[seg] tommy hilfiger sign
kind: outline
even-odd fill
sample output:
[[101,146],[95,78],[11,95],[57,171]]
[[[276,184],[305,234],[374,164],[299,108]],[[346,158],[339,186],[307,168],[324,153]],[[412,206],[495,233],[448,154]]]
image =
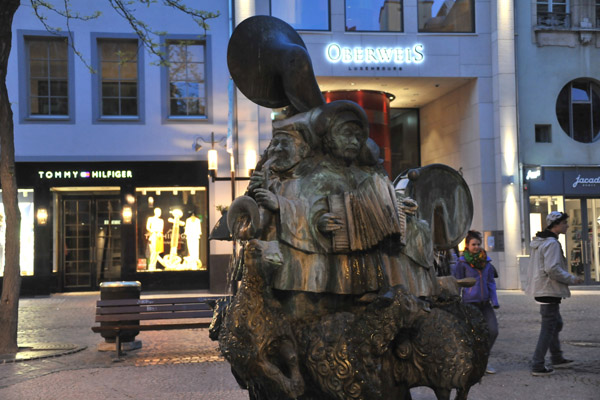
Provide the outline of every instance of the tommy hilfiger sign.
[[48,180],[55,179],[127,179],[133,178],[133,174],[131,170],[94,170],[90,171],[70,170],[45,170],[47,171],[40,170],[38,173],[40,179]]

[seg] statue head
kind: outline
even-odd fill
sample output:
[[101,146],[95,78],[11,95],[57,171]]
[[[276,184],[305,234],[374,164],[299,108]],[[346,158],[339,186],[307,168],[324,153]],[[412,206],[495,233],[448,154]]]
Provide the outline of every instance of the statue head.
[[267,150],[267,155],[271,163],[271,169],[277,172],[282,172],[287,171],[297,165],[300,161],[306,157],[310,149],[300,132],[292,127],[291,129],[281,129],[274,132],[273,138]]
[[347,163],[351,163],[357,160],[363,147],[367,141],[369,128],[367,116],[363,109],[357,104],[351,101],[343,100],[339,100],[324,105],[320,107],[321,111],[316,117],[313,124],[316,134],[322,137],[324,151],[337,159],[343,160]]

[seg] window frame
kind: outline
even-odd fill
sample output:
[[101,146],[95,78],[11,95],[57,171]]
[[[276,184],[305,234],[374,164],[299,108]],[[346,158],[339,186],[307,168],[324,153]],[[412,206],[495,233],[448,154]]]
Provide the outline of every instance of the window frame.
[[[332,30],[332,23],[331,21],[332,17],[331,4],[331,0],[327,0],[328,4],[327,9],[328,9],[327,28],[328,29],[315,29],[297,28],[293,28],[297,31],[304,32],[331,32]],[[273,17],[272,5],[273,0],[269,0],[269,15]],[[274,17],[278,18],[280,17],[275,16]],[[285,22],[289,24],[286,20]],[[281,1],[279,0],[274,0],[277,1]]]
[[[74,54],[72,46],[74,39],[74,33],[63,32],[58,35],[52,34],[46,31],[32,30],[17,30],[17,41],[18,61],[19,69],[24,72],[18,74],[19,98],[19,122],[23,124],[74,124],[76,113],[74,67]],[[67,39],[67,83],[68,87],[67,94],[68,114],[64,115],[31,115],[30,88],[29,48],[27,42],[30,39],[37,39],[56,40],[58,37]]]
[[417,33],[420,34],[450,35],[472,35],[477,33],[476,12],[477,0],[469,0],[472,6],[471,9],[471,13],[472,31],[443,31],[435,30],[437,31],[429,30],[422,30],[420,26],[419,5],[420,0],[416,0],[417,16]]
[[387,30],[356,30],[352,31],[347,29],[347,4],[348,0],[344,0],[344,31],[347,33],[361,32],[374,33],[404,33],[405,29],[404,16],[404,0],[399,0],[401,8],[400,13],[400,17],[401,29],[397,31]]
[[[535,15],[536,13],[535,22],[536,26],[546,28],[563,29],[571,29],[571,21],[570,0],[547,0],[545,1],[535,0]],[[539,7],[547,4],[548,10],[544,13],[551,14],[556,12],[553,10],[554,6],[565,6],[565,15],[564,24],[556,25],[540,23],[540,15]]]
[[[90,34],[91,44],[91,64],[95,71],[92,75],[92,88],[91,92],[92,114],[92,124],[118,123],[145,124],[145,98],[144,59],[145,49],[139,38],[136,34],[122,33],[93,32]],[[124,116],[118,115],[114,116],[102,115],[102,103],[101,99],[102,93],[101,87],[102,83],[101,76],[101,59],[99,41],[110,41],[112,40],[117,41],[121,40],[125,41],[130,40],[134,40],[138,42],[137,59],[137,94],[138,114],[134,116]]]
[[185,123],[212,122],[213,101],[212,90],[212,67],[211,56],[212,52],[211,39],[211,35],[206,34],[201,36],[196,35],[174,34],[162,35],[160,39],[161,49],[162,54],[167,54],[167,43],[173,41],[191,41],[204,42],[204,46],[205,60],[204,64],[205,98],[206,102],[205,109],[205,115],[193,116],[183,116],[171,115],[170,110],[170,85],[169,67],[164,65],[160,66],[161,107],[162,123]]
[[[555,108],[555,115],[559,126],[564,133],[571,139],[578,143],[587,144],[591,144],[600,141],[600,126],[594,127],[594,109],[598,109],[598,119],[600,119],[600,82],[592,78],[585,77],[581,77],[571,80],[561,87],[556,97]],[[590,109],[590,131],[586,133],[590,140],[586,141],[576,139],[574,129],[574,112],[573,105],[589,105]],[[567,97],[568,115],[568,123],[569,131],[567,132],[564,128],[557,109],[561,95],[565,91]],[[589,89],[590,99],[586,101],[574,100],[572,97],[573,83],[585,83]],[[594,100],[594,91],[598,100],[598,105]],[[597,133],[594,132],[596,127]],[[597,90],[594,90],[594,85]]]

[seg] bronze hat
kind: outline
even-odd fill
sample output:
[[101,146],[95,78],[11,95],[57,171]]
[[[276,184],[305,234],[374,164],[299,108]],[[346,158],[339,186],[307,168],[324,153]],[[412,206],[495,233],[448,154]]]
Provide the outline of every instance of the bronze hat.
[[288,24],[281,20],[270,16],[259,15],[251,17],[241,22],[234,31],[229,41],[227,53],[227,61],[230,73],[236,85],[245,96],[253,102],[261,106],[271,108],[280,108],[292,105],[298,112],[304,112],[320,105],[325,102],[315,78],[312,64],[305,45],[298,33]]
[[336,123],[349,122],[355,122],[362,128],[365,138],[367,138],[369,134],[369,122],[365,111],[360,105],[352,101],[346,100],[337,100],[332,102],[325,104],[320,107],[320,112],[315,117],[313,123],[314,132],[321,137],[325,136]]

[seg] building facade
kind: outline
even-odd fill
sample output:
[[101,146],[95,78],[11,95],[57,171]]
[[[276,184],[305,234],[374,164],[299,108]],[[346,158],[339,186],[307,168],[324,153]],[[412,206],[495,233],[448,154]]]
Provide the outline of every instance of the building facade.
[[210,20],[210,29],[206,32],[183,14],[157,4],[150,7],[139,7],[136,16],[153,28],[166,33],[156,38],[158,49],[170,63],[161,67],[159,58],[147,50],[124,18],[117,15],[107,2],[74,2],[74,10],[86,16],[100,11],[100,17],[86,21],[71,19],[68,32],[63,21],[56,13],[40,8],[49,27],[64,27],[58,34],[48,32],[29,6],[21,5],[14,18],[12,47],[7,82],[14,115],[17,171],[22,218],[21,263],[24,293],[45,293],[56,291],[96,290],[102,281],[140,280],[144,289],[209,289],[213,265],[227,264],[226,256],[219,257],[216,242],[211,249],[208,237],[211,226],[220,215],[213,206],[231,201],[230,185],[211,181],[208,176],[207,153],[213,147],[221,153],[220,162],[229,172],[229,158],[224,145],[228,130],[229,77],[224,56],[230,30],[227,1],[209,2],[207,11],[220,11],[220,17]]
[[585,279],[586,284],[600,283],[599,253],[600,217],[600,83],[600,53],[600,1],[573,0],[519,1],[516,11],[516,41],[520,140],[520,158],[523,181],[524,228],[527,247],[531,237],[544,227],[545,216],[552,211],[565,211],[571,216],[569,230],[561,239],[571,272]]
[[[251,103],[232,83],[227,70],[226,48],[233,27],[252,15],[274,15],[296,28],[309,51],[317,80],[327,99],[350,98],[362,104],[384,141],[382,154],[392,180],[409,168],[436,163],[446,164],[462,173],[474,198],[473,229],[485,232],[485,245],[500,273],[499,288],[519,287],[517,256],[523,251],[514,54],[513,1],[493,0],[277,0],[221,0],[202,5],[220,13],[204,36],[197,26],[171,10],[152,7],[141,12],[147,23],[167,32],[159,40],[170,62],[169,67],[155,65],[156,59],[142,47],[125,21],[115,18],[112,10],[100,2],[85,2],[90,8],[104,12],[99,19],[71,24],[72,35],[50,35],[28,8],[22,6],[16,14],[8,83],[15,116],[16,153],[24,223],[24,241],[29,240],[30,267],[22,265],[25,275],[24,287],[29,284],[33,291],[94,290],[102,280],[141,280],[144,288],[206,288],[223,290],[231,243],[208,240],[208,233],[220,216],[219,209],[245,190],[249,169],[271,140],[271,121],[276,112]],[[208,177],[209,153],[213,148],[219,154],[214,180]],[[73,43],[90,65],[81,62],[69,43]],[[191,216],[200,219],[200,224],[186,224]]]

